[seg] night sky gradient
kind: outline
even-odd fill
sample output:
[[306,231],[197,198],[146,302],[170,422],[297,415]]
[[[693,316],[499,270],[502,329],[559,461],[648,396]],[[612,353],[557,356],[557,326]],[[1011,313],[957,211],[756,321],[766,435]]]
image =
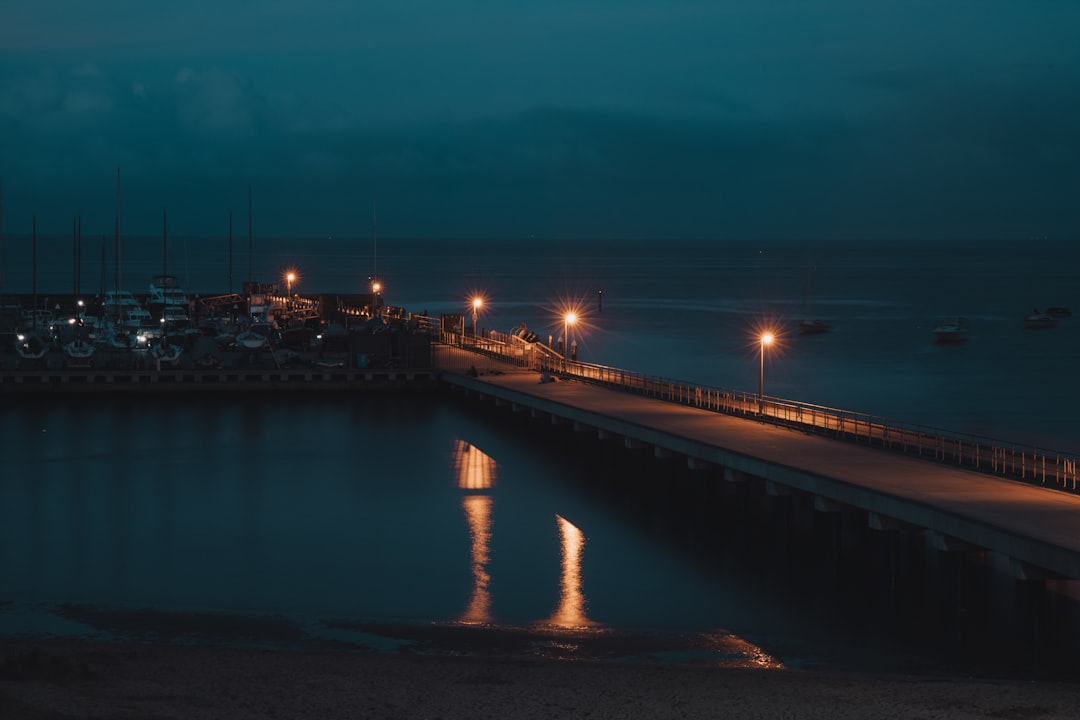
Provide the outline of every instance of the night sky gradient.
[[1080,230],[1080,4],[1069,0],[757,0],[458,0],[188,1],[168,4],[135,0],[0,0],[0,160],[4,234],[27,234],[36,215],[40,233],[67,233],[78,215],[85,233],[113,231],[117,167],[122,175],[124,232],[158,233],[167,208],[171,234],[223,235],[231,210],[238,233],[246,230],[248,185],[252,188],[256,234],[361,237],[370,235],[375,202],[380,236],[437,238],[948,239],[1075,239]]

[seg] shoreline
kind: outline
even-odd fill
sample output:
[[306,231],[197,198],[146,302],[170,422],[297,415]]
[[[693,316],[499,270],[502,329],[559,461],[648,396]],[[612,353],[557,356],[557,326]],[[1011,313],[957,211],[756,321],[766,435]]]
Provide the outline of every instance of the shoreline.
[[733,668],[578,660],[560,660],[521,656],[474,656],[266,649],[205,645],[136,644],[52,639],[4,638],[0,640],[0,714],[9,720],[35,720],[92,717],[127,718],[325,718],[349,717],[524,718],[579,717],[602,718],[751,717],[852,718],[863,717],[1072,718],[1080,701],[1080,684],[952,676],[881,675],[811,670]]

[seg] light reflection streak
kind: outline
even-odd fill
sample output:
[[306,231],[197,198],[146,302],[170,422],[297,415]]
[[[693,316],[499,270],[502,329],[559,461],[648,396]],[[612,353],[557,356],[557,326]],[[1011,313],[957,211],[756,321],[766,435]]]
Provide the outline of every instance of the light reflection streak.
[[475,624],[488,623],[492,622],[491,607],[490,582],[491,578],[487,568],[490,558],[490,544],[491,538],[493,497],[475,494],[464,496],[462,503],[470,529],[471,543],[471,566],[473,581],[473,589],[467,608],[459,619],[462,623]]
[[475,490],[490,489],[494,487],[496,475],[496,464],[493,458],[484,453],[473,445],[462,440],[457,439],[453,453],[454,463],[457,473],[458,487],[467,490]]
[[582,560],[586,538],[580,529],[561,516],[555,515],[559,529],[562,549],[562,566],[560,603],[547,623],[562,628],[579,628],[597,625],[586,616],[587,603],[582,587]]
[[497,465],[493,459],[471,444],[459,439],[455,443],[453,454],[458,488],[469,491],[462,499],[462,505],[470,531],[471,547],[471,570],[473,582],[471,597],[465,610],[457,621],[468,624],[483,624],[492,622],[489,566],[493,519],[493,496],[480,491],[492,489],[495,485]]

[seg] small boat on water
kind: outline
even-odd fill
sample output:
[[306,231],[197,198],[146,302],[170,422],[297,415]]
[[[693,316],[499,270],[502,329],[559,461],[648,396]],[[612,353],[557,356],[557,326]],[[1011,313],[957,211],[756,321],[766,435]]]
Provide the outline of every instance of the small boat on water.
[[152,346],[150,350],[151,357],[155,360],[163,364],[173,365],[177,364],[183,352],[184,348],[178,345],[166,342],[162,342]]
[[15,349],[20,358],[24,360],[38,360],[44,357],[48,351],[49,347],[48,340],[37,333],[28,332],[30,333],[17,333],[14,344]]
[[270,343],[273,327],[267,323],[261,323],[255,322],[248,329],[236,335],[235,340],[236,344],[241,348],[247,350],[258,350],[267,347]]
[[68,367],[90,367],[92,363],[92,359],[95,349],[94,344],[81,337],[77,337],[62,346],[66,357],[66,363]]
[[1031,315],[1027,316],[1024,321],[1024,327],[1030,329],[1050,328],[1055,327],[1056,323],[1055,318],[1045,312],[1041,312],[1036,308]]
[[819,319],[803,319],[799,325],[799,334],[822,334],[831,331],[831,324],[827,321]]
[[939,324],[934,327],[932,331],[938,343],[955,343],[967,341],[968,328],[965,318],[958,316],[943,318]]

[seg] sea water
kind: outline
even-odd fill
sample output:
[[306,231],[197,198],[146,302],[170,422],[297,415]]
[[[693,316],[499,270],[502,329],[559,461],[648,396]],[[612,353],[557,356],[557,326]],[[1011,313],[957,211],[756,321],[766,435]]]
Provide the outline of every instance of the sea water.
[[[212,616],[288,618],[289,632],[259,624],[243,640],[303,637],[346,643],[364,623],[462,624],[521,629],[569,627],[615,632],[737,638],[736,665],[776,656],[791,664],[832,658],[843,634],[859,627],[814,627],[796,603],[744,582],[721,561],[663,541],[611,500],[583,491],[597,470],[445,400],[412,397],[290,398],[260,397],[11,400],[0,406],[0,514],[0,631],[124,637],[143,621],[145,635],[199,640],[199,634],[166,631],[187,616],[199,628]],[[260,242],[250,275],[266,282],[295,267],[298,293],[361,292],[372,275],[384,282],[386,302],[429,314],[469,313],[472,296],[483,294],[478,326],[505,331],[524,323],[542,336],[564,333],[563,311],[574,306],[582,316],[570,334],[583,360],[731,389],[753,390],[761,380],[770,395],[1049,447],[1077,447],[1076,386],[1071,373],[1080,343],[1080,318],[1062,319],[1054,329],[1026,330],[1022,320],[1035,306],[1076,304],[1076,251],[968,245],[958,247],[776,244],[383,242],[377,252],[333,240]],[[194,241],[169,263],[190,293],[224,293],[229,278],[207,241]],[[966,315],[972,335],[962,346],[938,346],[930,330],[945,315]],[[150,279],[161,263],[148,243],[125,249],[124,277]],[[54,260],[39,266],[38,292],[70,292],[71,268]],[[798,336],[797,320],[808,315],[832,322],[832,333]],[[7,252],[5,290],[28,292],[25,266],[16,271]],[[756,332],[775,327],[781,340],[762,360]]]
[[[472,297],[484,296],[477,323],[485,330],[507,331],[522,324],[555,343],[569,329],[581,360],[733,390],[756,391],[760,383],[769,395],[944,429],[1072,452],[1080,451],[1080,425],[1076,413],[1075,359],[1080,355],[1080,314],[1042,330],[1025,329],[1024,317],[1052,305],[1080,310],[1080,243],[1044,245],[1035,240],[1019,242],[862,243],[483,240],[390,240],[313,238],[238,240],[173,238],[166,246],[156,237],[123,238],[119,264],[113,239],[80,242],[77,256],[71,238],[50,237],[37,240],[38,268],[32,279],[29,237],[5,238],[0,292],[29,292],[33,281],[40,296],[73,292],[76,256],[83,295],[111,289],[119,276],[125,289],[144,292],[153,274],[174,273],[190,293],[204,296],[239,290],[246,279],[283,284],[287,268],[297,272],[296,293],[366,293],[373,275],[383,283],[385,302],[415,312],[463,314],[471,324]],[[964,316],[970,329],[967,343],[938,345],[931,329],[947,316]],[[830,321],[833,331],[822,335],[798,335],[797,322],[807,316]],[[765,351],[763,373],[758,336],[765,327],[779,332],[779,342]],[[582,319],[572,328],[564,328],[564,313],[573,307]]]

